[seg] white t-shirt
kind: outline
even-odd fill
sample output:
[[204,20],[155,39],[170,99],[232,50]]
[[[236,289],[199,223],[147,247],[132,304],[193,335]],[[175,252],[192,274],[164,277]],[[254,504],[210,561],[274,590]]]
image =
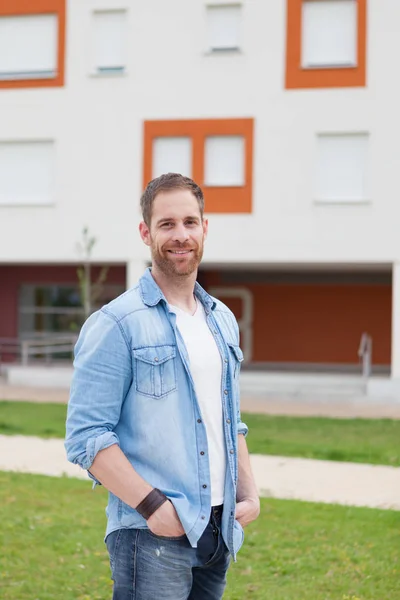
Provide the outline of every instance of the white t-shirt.
[[189,356],[190,368],[203,421],[207,434],[209,461],[211,481],[211,502],[212,506],[223,504],[226,467],[226,460],[223,425],[223,416],[221,396],[222,366],[221,356],[213,335],[208,326],[205,313],[201,302],[197,301],[197,308],[195,314],[191,315],[177,307],[170,305],[170,310],[176,314],[176,323],[184,342]]

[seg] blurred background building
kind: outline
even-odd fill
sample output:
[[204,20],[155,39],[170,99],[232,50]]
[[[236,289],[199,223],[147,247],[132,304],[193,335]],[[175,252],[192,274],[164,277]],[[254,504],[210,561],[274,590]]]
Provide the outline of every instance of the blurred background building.
[[358,351],[363,332],[373,339],[373,371],[400,379],[400,276],[399,193],[400,87],[395,60],[400,53],[400,2],[394,0],[321,0],[28,0],[3,0],[0,4],[0,281],[1,291],[0,338],[19,339],[70,333],[83,321],[83,309],[75,270],[82,260],[76,246],[86,225],[97,239],[92,255],[94,279],[102,266],[110,266],[98,306],[138,281],[150,257],[138,234],[140,194],[147,181],[163,172],[176,171],[193,177],[204,189],[210,231],[199,279],[204,287],[232,307],[239,321],[243,348],[248,365],[271,369],[360,371]]

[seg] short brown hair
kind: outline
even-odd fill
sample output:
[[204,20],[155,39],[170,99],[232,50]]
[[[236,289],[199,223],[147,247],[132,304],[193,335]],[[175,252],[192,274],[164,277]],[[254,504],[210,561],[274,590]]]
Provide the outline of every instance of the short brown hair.
[[147,226],[150,226],[152,211],[152,207],[157,194],[164,191],[172,191],[176,189],[187,189],[191,191],[197,200],[201,216],[203,220],[204,206],[204,197],[201,188],[190,178],[177,173],[166,173],[150,181],[147,185],[140,199],[140,203],[143,219]]

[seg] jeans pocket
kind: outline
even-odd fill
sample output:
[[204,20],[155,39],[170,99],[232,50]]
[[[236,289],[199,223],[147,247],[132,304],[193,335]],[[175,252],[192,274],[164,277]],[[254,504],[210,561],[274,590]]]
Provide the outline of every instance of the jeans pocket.
[[154,533],[149,529],[144,530],[152,537],[158,539],[158,540],[173,541],[179,541],[183,540],[187,538],[186,534],[174,537],[162,536],[158,535]]
[[105,541],[106,545],[109,555],[111,570],[113,572],[115,557],[117,553],[119,544],[121,537],[121,529],[119,529],[110,533],[107,537]]
[[132,584],[133,576],[135,571],[137,542],[138,536],[140,530],[136,529],[122,528],[109,534],[106,539],[107,548],[109,552],[112,578],[116,587],[126,587]]
[[153,397],[160,398],[176,390],[176,350],[175,346],[167,345],[133,349],[135,387],[136,391],[142,394]]

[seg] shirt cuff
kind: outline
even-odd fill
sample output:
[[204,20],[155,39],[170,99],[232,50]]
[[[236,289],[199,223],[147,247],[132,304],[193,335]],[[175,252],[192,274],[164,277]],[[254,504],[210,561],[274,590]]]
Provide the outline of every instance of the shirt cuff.
[[238,434],[242,434],[246,437],[248,433],[248,426],[244,423],[240,421],[238,424],[238,430],[237,428]]
[[[119,438],[113,431],[108,431],[96,437],[89,438],[86,445],[86,459],[83,461],[82,468],[89,470],[96,456],[100,451],[105,449],[115,444],[120,445]],[[94,479],[93,476],[90,478]]]

